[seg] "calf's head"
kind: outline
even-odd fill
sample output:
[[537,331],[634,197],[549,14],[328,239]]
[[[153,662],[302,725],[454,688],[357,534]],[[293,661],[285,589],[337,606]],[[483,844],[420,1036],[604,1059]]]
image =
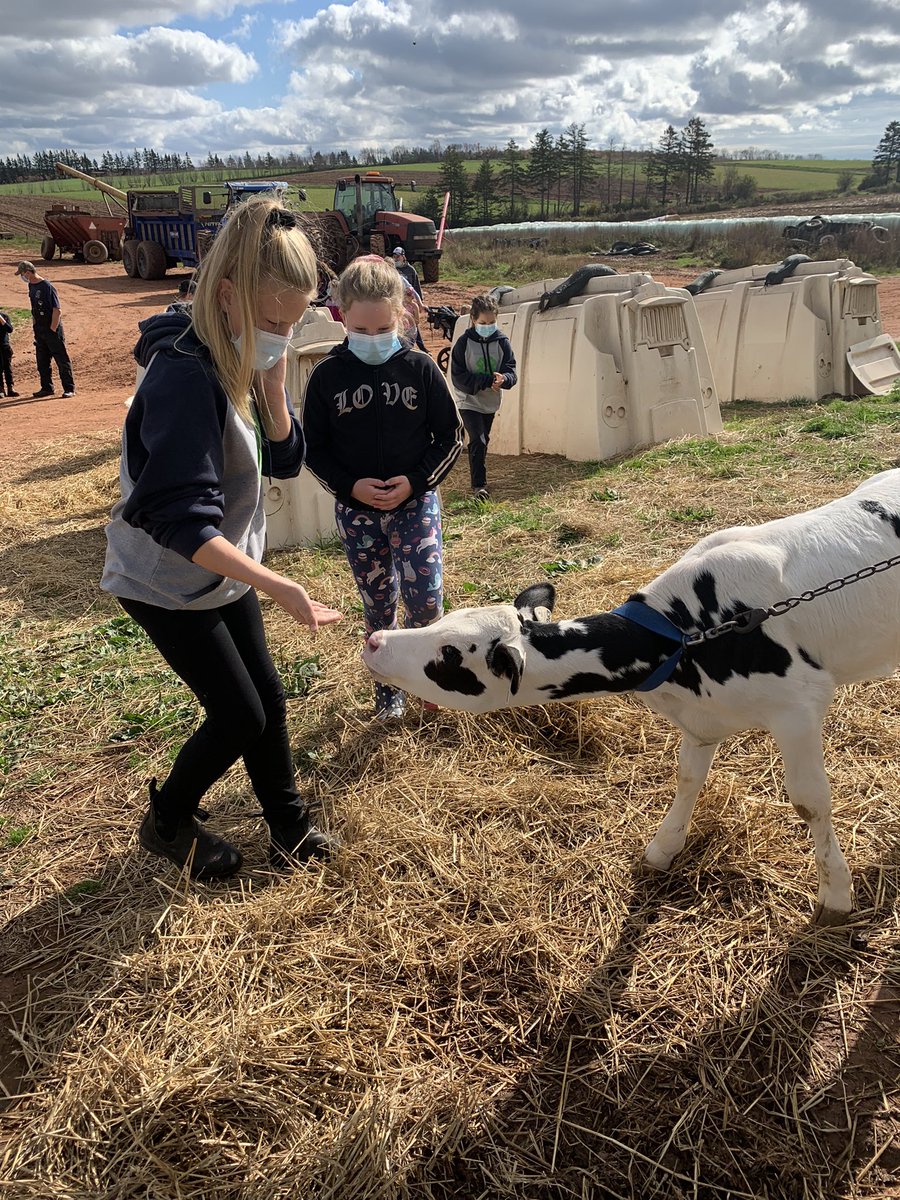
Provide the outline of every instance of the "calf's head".
[[529,623],[549,621],[556,595],[551,584],[536,584],[526,589],[509,605],[461,609],[447,614],[427,628],[377,631],[366,640],[362,659],[375,679],[447,708],[484,713],[517,704],[541,702],[546,696],[534,698],[522,695],[522,682],[527,653]]

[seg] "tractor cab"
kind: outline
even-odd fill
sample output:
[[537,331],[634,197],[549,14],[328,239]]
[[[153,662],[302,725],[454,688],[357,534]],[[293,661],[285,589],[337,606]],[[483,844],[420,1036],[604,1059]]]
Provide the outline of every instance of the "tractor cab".
[[290,185],[286,182],[274,181],[240,181],[224,183],[227,190],[227,208],[230,209],[250,196],[262,193],[271,195],[272,198],[283,204]]
[[398,246],[403,248],[410,263],[421,262],[425,282],[438,282],[440,252],[434,221],[423,216],[404,212],[402,200],[395,195],[394,180],[376,170],[336,180],[333,209],[329,213],[321,214],[320,235],[327,244],[324,257],[332,270],[339,273],[358,253],[369,252],[387,256]]
[[339,179],[335,185],[334,209],[343,215],[351,229],[357,229],[361,223],[363,231],[370,231],[376,224],[376,214],[383,212],[393,212],[402,211],[402,203],[398,203],[394,190],[393,180],[377,172],[370,172],[350,179]]

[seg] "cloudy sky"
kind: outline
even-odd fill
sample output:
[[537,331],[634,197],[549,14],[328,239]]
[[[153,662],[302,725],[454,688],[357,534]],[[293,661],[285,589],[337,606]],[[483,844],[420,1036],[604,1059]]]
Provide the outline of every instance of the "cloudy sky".
[[502,0],[347,0],[330,5],[304,0],[42,0],[8,5],[0,26],[0,156],[66,146],[92,155],[136,146],[191,153],[329,149],[461,141],[502,144],[511,136],[525,145],[541,126],[557,132],[572,122],[584,123],[592,145],[649,145],[667,126],[701,115],[719,148],[768,147],[804,154],[869,158],[888,121],[900,119],[900,0]]

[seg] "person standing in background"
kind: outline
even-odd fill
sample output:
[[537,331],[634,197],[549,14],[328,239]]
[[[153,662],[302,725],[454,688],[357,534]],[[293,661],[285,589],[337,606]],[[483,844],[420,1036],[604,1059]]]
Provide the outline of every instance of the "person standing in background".
[[50,282],[38,274],[34,265],[29,261],[20,261],[15,274],[25,280],[28,286],[32,315],[36,362],[40,380],[40,389],[32,394],[35,399],[53,396],[54,392],[51,364],[55,361],[63,390],[63,398],[70,398],[76,394],[71,362],[66,346],[58,294]]
[[398,246],[393,249],[392,255],[394,264],[398,271],[408,282],[416,293],[421,301],[423,298],[422,287],[417,273],[415,269],[407,260],[403,247]]
[[18,394],[14,389],[14,383],[12,369],[12,358],[13,354],[10,337],[14,327],[7,313],[0,311],[0,398],[5,394],[11,398],[17,398]]

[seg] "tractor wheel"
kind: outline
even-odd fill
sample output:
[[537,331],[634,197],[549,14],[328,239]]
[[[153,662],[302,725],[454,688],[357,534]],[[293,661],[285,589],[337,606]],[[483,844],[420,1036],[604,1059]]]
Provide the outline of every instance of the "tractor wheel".
[[140,278],[146,281],[160,279],[165,276],[167,267],[166,253],[163,247],[157,243],[145,240],[140,242],[137,249],[137,267]]
[[197,234],[196,242],[197,246],[197,255],[199,260],[202,260],[208,252],[214,240],[214,233],[210,230],[200,230]]
[[371,233],[369,240],[369,252],[384,257],[386,252],[386,245],[384,236],[379,233]]
[[425,283],[431,284],[439,282],[440,264],[440,258],[430,258],[423,261],[423,279]]
[[440,370],[446,374],[450,364],[451,356],[451,347],[444,347],[438,352],[437,359],[437,364]]
[[135,239],[126,239],[122,244],[121,254],[123,266],[126,273],[130,278],[138,278],[137,252],[140,242]]
[[86,241],[81,249],[86,262],[92,265],[99,265],[108,260],[109,256],[109,252],[107,247],[102,241],[95,239]]
[[302,222],[304,230],[309,237],[318,258],[335,274],[339,274],[349,262],[347,243],[347,234],[338,219],[318,214],[310,214],[309,218]]
[[54,259],[56,251],[56,243],[53,237],[49,234],[43,238],[41,245],[41,255],[43,260],[49,262]]

